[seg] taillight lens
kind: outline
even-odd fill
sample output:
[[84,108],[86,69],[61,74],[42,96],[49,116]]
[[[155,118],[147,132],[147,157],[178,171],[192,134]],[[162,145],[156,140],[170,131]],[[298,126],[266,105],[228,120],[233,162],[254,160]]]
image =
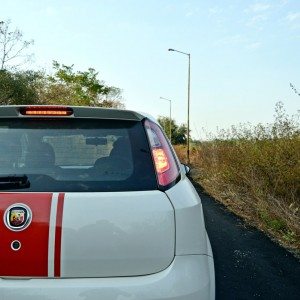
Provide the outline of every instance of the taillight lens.
[[153,158],[155,163],[156,169],[159,172],[157,173],[162,173],[166,171],[170,168],[167,156],[164,151],[163,149],[159,148],[156,148],[152,149]]
[[164,135],[158,125],[148,120],[145,120],[144,125],[145,126],[149,141],[157,175],[159,184],[160,186],[165,187],[169,185],[174,182],[178,178],[179,174],[179,169],[172,152],[168,143]]
[[33,116],[69,116],[73,114],[73,110],[72,109],[67,107],[51,106],[28,106],[30,107],[21,108],[20,112],[22,115]]

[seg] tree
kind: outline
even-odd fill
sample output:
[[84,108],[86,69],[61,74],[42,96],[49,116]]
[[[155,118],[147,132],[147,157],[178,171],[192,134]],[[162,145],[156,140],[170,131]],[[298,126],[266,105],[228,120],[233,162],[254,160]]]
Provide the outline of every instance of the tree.
[[187,144],[187,126],[185,124],[181,124],[178,128],[176,134],[174,144]]
[[56,61],[53,61],[54,75],[50,76],[43,71],[17,71],[17,67],[25,63],[30,59],[30,55],[24,54],[25,50],[34,42],[24,40],[22,32],[18,29],[10,29],[11,20],[0,21],[0,104],[54,104],[77,105],[124,108],[122,101],[122,94],[120,89],[116,87],[107,85],[104,81],[98,79],[98,73],[95,69],[90,68],[86,71],[74,71],[74,65],[69,66],[61,64]]
[[173,144],[186,144],[187,138],[187,128],[185,124],[181,124],[180,126],[177,125],[174,119],[169,120],[171,119],[170,118],[162,116],[158,116],[158,121],[161,126],[167,134],[168,137],[170,123],[171,123],[172,143]]
[[97,78],[98,74],[93,68],[90,68],[86,71],[79,71],[75,72],[73,69],[74,65],[69,66],[61,64],[56,61],[53,61],[54,75],[41,78],[39,89],[39,97],[42,103],[51,104],[81,105],[90,106],[108,107],[123,108],[124,106],[121,102],[122,98],[120,89],[115,87],[106,85],[104,81],[102,81]]
[[106,107],[123,108],[121,90],[115,87],[106,85],[104,82],[97,79],[98,73],[92,68],[87,71],[83,71],[74,72],[72,66],[61,65],[54,61],[55,74],[51,76],[47,75],[44,71],[22,71],[0,70],[0,105],[21,104],[41,104],[91,106]]
[[300,93],[292,83],[290,83],[290,86],[295,93],[299,96],[300,96]]
[[24,52],[29,46],[33,44],[33,40],[27,41],[23,39],[23,33],[18,29],[11,30],[10,28],[11,20],[5,21],[0,21],[0,70],[4,70],[14,61],[16,62],[13,67],[17,67],[29,61],[31,56],[32,55],[25,55]]
[[36,85],[37,81],[40,76],[40,72],[30,71],[26,71],[12,72],[5,70],[0,70],[0,105],[36,104],[38,103],[38,94],[36,89]]

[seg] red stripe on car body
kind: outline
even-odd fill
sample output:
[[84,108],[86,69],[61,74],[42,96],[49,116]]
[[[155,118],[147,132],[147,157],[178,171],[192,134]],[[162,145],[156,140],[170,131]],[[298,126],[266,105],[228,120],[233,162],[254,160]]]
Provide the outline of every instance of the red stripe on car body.
[[[48,249],[49,227],[52,193],[0,193],[0,235],[1,239],[0,252],[0,276],[45,277],[48,275]],[[32,210],[32,222],[28,227],[21,231],[13,231],[6,226],[4,221],[5,213],[8,207],[15,204],[25,204]],[[21,245],[20,249],[16,251],[11,248],[11,243],[14,241],[19,241]]]
[[63,210],[65,193],[60,193],[58,199],[57,205],[56,220],[55,239],[55,252],[54,257],[55,261],[54,266],[54,276],[56,277],[60,277],[61,273],[61,246],[62,226]]

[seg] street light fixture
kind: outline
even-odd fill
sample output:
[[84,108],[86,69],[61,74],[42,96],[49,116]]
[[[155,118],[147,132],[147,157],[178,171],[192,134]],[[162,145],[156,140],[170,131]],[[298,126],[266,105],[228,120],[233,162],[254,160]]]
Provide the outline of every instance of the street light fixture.
[[190,63],[191,57],[190,53],[188,53],[177,50],[170,48],[167,50],[180,53],[188,56],[188,95],[187,120],[187,164],[190,164],[190,151],[189,134],[190,130],[189,132],[190,125],[189,127],[190,121]]
[[171,124],[172,119],[171,118],[171,108],[172,100],[162,97],[159,98],[163,100],[169,101],[170,106],[169,113],[169,137],[171,144],[172,142],[171,138],[172,139]]

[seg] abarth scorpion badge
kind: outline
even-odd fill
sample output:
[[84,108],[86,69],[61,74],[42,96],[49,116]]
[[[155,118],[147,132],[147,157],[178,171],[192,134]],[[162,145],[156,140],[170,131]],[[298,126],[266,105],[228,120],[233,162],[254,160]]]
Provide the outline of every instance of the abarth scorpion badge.
[[30,225],[32,217],[32,213],[30,209],[27,205],[19,203],[17,203],[7,208],[4,214],[4,222],[5,224],[10,230],[15,231],[20,231],[25,229]]

